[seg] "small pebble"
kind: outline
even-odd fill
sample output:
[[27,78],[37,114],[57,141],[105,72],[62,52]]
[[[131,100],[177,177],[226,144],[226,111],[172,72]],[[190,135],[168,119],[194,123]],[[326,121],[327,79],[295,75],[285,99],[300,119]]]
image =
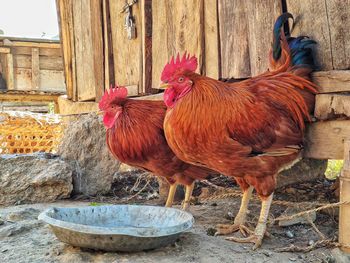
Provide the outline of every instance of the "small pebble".
[[295,261],[298,259],[294,257],[290,258],[289,259],[289,260],[294,262]]
[[293,231],[292,233],[289,229],[287,232],[286,230],[286,236],[290,238],[293,238],[294,236]]
[[311,246],[315,243],[314,240],[309,240],[308,245]]
[[262,252],[265,256],[269,257],[273,254],[272,253],[268,251],[264,251]]

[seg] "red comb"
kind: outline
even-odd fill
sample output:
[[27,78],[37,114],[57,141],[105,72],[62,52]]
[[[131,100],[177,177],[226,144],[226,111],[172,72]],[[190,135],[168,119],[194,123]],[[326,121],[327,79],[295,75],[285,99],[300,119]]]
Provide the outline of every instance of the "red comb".
[[178,53],[175,61],[174,56],[171,58],[170,62],[166,64],[162,72],[161,79],[162,82],[168,81],[171,77],[173,75],[179,70],[181,70],[185,71],[185,70],[193,72],[197,69],[198,63],[197,64],[197,59],[195,56],[191,56],[185,52],[181,59],[180,58],[180,54]]
[[128,94],[128,90],[124,87],[122,86],[118,87],[116,84],[113,89],[112,84],[109,90],[110,91],[106,90],[99,103],[99,106],[100,110],[103,110],[107,108],[112,101],[116,98],[124,99],[126,98]]

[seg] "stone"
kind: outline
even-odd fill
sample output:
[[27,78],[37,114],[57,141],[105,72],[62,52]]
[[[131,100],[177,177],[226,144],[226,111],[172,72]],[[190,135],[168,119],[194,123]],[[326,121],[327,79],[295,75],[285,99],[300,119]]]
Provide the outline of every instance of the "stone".
[[51,202],[56,200],[70,197],[71,192],[73,188],[72,183],[72,177],[73,171],[70,165],[59,158],[59,157],[48,154],[28,154],[24,155],[0,155],[0,165],[1,169],[0,174],[0,205],[7,205],[14,204],[19,202],[26,203]]
[[118,170],[120,165],[119,161],[115,159],[109,151],[106,144],[106,133],[102,121],[102,117],[92,113],[85,115],[81,115],[77,118],[71,118],[67,123],[61,144],[58,150],[58,154],[65,160],[75,167],[75,172],[73,176],[73,194],[82,194],[90,196],[94,196],[98,194],[105,194],[110,191],[113,181],[113,176]]
[[[316,220],[316,212],[313,211],[307,215],[295,217],[289,220],[287,220],[279,221],[278,225],[283,227],[299,224],[309,224],[309,221],[310,220],[313,222]],[[289,216],[297,213],[301,211],[297,209],[292,207],[288,207],[283,213],[281,216]],[[310,217],[309,218],[308,220],[306,216]]]
[[311,181],[319,178],[323,178],[327,167],[327,160],[320,160],[304,158],[289,169],[282,172],[278,175],[277,180],[277,188],[279,188],[296,183],[301,182]]
[[26,209],[7,214],[6,219],[11,222],[16,222],[26,220],[32,220],[37,219],[38,216],[40,212],[39,210],[32,208],[24,208]]

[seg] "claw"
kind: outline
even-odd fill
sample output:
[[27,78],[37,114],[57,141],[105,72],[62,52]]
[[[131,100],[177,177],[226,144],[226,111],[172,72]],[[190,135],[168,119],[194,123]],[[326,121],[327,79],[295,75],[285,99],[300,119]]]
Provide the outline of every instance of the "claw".
[[241,231],[239,232],[244,236],[246,236],[253,233],[253,231],[243,224],[218,224],[217,227],[217,232],[213,235],[216,236],[221,235],[225,235],[233,233],[237,231]]
[[254,243],[254,245],[252,249],[255,250],[261,246],[262,242],[264,236],[262,235],[253,234],[248,237],[242,238],[233,237],[229,237],[225,238],[227,240],[236,242],[241,243]]

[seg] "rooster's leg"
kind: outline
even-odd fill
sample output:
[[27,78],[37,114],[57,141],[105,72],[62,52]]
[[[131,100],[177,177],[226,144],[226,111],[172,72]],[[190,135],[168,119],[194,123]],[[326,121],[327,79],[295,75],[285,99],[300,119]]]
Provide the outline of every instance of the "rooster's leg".
[[173,203],[174,198],[177,187],[177,186],[176,182],[175,184],[171,184],[170,187],[167,200],[166,203],[165,207],[166,206],[167,207],[171,207]]
[[272,201],[273,197],[273,193],[269,197],[262,199],[262,205],[259,220],[254,232],[254,233],[249,236],[250,237],[243,238],[229,237],[225,239],[241,243],[254,243],[253,250],[261,246],[262,242],[263,239],[266,234],[266,226],[270,208]]
[[239,230],[244,235],[245,235],[251,232],[245,225],[247,212],[248,210],[248,205],[253,191],[253,187],[251,186],[243,192],[243,194],[239,211],[234,220],[234,224],[221,224],[217,225],[217,231],[214,235],[225,235],[230,234]]
[[185,198],[183,203],[182,210],[187,210],[189,206],[191,197],[192,197],[192,193],[194,188],[195,183],[194,182],[190,185],[186,185],[185,188],[186,188],[185,193]]

